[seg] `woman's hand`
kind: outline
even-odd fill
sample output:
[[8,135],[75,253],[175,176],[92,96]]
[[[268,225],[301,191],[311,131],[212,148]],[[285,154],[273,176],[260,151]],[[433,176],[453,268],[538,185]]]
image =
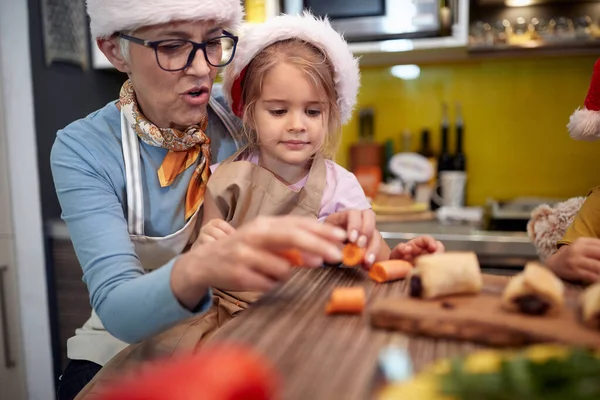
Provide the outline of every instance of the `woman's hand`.
[[325,222],[342,228],[346,230],[349,242],[357,244],[361,248],[366,247],[366,250],[363,264],[363,268],[368,269],[376,261],[388,259],[390,250],[389,248],[376,228],[376,221],[375,214],[371,209],[361,210],[351,209],[329,215],[325,220]]
[[302,252],[306,267],[317,267],[324,262],[340,262],[342,257],[342,243],[348,238],[345,231],[332,225],[320,223],[315,219],[304,217],[285,216],[283,217],[259,217],[239,229],[233,233],[218,240],[196,246],[181,256],[175,264],[171,276],[171,288],[178,300],[188,308],[193,309],[210,287],[229,290],[267,291],[288,278],[292,268],[290,261],[277,255],[278,251],[294,248]]
[[234,233],[235,229],[230,224],[225,221],[221,219],[211,219],[209,222],[202,226],[198,238],[192,247],[203,244],[212,242],[216,240],[221,239],[225,237]]
[[429,236],[420,236],[405,243],[401,243],[392,249],[390,256],[390,259],[398,259],[407,261],[413,263],[416,258],[421,255],[442,252],[446,251],[444,245],[440,242]]
[[586,237],[582,237],[577,239],[569,245],[565,245],[559,248],[557,252],[546,260],[546,264],[560,277],[566,280],[575,281],[580,281],[586,283],[593,283],[600,280],[600,239]]

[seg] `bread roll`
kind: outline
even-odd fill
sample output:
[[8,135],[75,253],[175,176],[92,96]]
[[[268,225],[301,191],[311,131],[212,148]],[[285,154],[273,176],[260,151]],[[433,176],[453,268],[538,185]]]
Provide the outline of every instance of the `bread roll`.
[[482,284],[482,279],[480,267],[476,254],[473,252],[448,252],[425,255],[418,257],[415,263],[415,267],[409,276],[410,290],[411,297],[419,297],[425,299],[431,299],[444,296],[456,294],[472,294],[477,293],[481,290]]
[[514,311],[532,315],[549,315],[558,313],[563,308],[564,300],[564,284],[550,269],[537,262],[531,262],[526,264],[525,268],[523,272],[513,277],[505,289],[502,298],[502,307],[508,311]]
[[587,288],[582,292],[580,304],[581,317],[583,324],[593,329],[600,329],[600,281]]

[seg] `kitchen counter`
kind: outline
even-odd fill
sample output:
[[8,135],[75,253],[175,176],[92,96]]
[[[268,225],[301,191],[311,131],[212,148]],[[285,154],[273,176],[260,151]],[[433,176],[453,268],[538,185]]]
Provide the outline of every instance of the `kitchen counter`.
[[429,235],[442,242],[449,251],[476,251],[482,267],[491,271],[495,269],[506,269],[510,270],[521,269],[526,262],[539,259],[535,249],[525,232],[511,232],[483,231],[467,225],[443,225],[436,221],[427,221],[423,222],[392,222],[378,223],[378,229],[390,247],[409,240],[421,235]]
[[[391,346],[406,350],[416,374],[438,359],[464,355],[488,345],[469,340],[446,339],[444,335],[454,336],[451,323],[431,321],[437,326],[445,324],[446,330],[435,331],[439,337],[405,333],[399,330],[374,328],[370,321],[372,306],[378,300],[406,295],[408,290],[407,279],[377,285],[361,269],[339,268],[301,269],[294,271],[289,281],[270,292],[221,328],[205,342],[203,317],[193,317],[158,335],[128,347],[107,364],[78,396],[77,400],[95,400],[115,376],[134,372],[149,360],[160,363],[163,356],[166,361],[173,354],[188,354],[198,350],[198,346],[231,342],[244,344],[260,354],[272,363],[280,375],[283,383],[280,398],[285,400],[324,399],[364,400],[373,398],[378,388],[378,360],[381,349]],[[364,287],[368,308],[360,315],[327,315],[324,310],[333,289],[342,286]],[[483,291],[488,295],[500,295],[509,278],[483,275]],[[569,298],[571,302],[579,295],[581,288],[569,288]],[[465,330],[477,338],[476,330]]]
[[[495,268],[512,270],[521,269],[527,261],[537,260],[537,254],[526,233],[522,232],[506,232],[484,231],[465,225],[444,225],[434,221],[426,221],[424,222],[392,222],[378,223],[378,229],[390,247],[409,240],[421,235],[429,235],[443,242],[447,250],[458,251],[472,251],[476,252],[483,267],[490,269],[490,273]],[[46,232],[48,237],[59,240],[66,240],[70,239],[65,223],[61,220],[51,220],[46,223]]]

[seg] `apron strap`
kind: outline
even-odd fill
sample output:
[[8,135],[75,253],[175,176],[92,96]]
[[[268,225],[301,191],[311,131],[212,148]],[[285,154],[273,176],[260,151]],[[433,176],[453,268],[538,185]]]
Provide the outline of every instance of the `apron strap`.
[[[127,215],[128,230],[131,235],[144,235],[144,216],[143,189],[141,177],[140,163],[139,140],[135,132],[127,121],[123,111],[121,111],[121,130],[123,153],[125,165],[126,181]],[[209,105],[221,120],[234,141],[236,148],[240,149],[241,146],[237,132],[236,124],[233,118],[218,101],[211,97],[209,100]]]
[[126,177],[127,218],[128,226],[128,230],[131,235],[143,235],[144,231],[144,215],[143,190],[141,178],[140,163],[139,141],[137,135],[133,130],[127,120],[122,110],[121,112],[121,135]]
[[220,163],[223,164],[228,164],[233,162],[237,160],[242,154],[248,150],[249,146],[244,146],[236,151],[235,153]]
[[312,163],[306,183],[300,192],[300,195],[298,203],[307,209],[312,210],[315,215],[318,216],[320,211],[323,196],[326,186],[326,165],[325,160],[321,155],[316,155]]

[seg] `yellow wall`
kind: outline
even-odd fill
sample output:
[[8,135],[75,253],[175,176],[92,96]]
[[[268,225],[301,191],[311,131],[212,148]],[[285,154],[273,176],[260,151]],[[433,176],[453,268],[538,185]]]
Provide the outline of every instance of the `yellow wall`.
[[[465,126],[465,152],[467,156],[469,179],[467,197],[469,204],[483,204],[487,198],[508,199],[518,196],[535,196],[568,197],[585,194],[592,187],[600,184],[596,160],[600,160],[600,142],[593,143],[577,142],[570,138],[565,126],[571,113],[583,103],[596,57],[566,57],[560,58],[471,61],[467,63],[422,66],[419,79],[406,81],[393,77],[388,67],[368,68],[362,70],[362,84],[357,107],[372,106],[375,110],[375,139],[382,142],[390,138],[399,146],[401,131],[406,128],[412,130],[414,150],[418,147],[421,128],[431,127],[433,148],[439,151],[441,108],[441,101],[451,102],[450,123],[454,123],[454,102],[461,101]],[[347,167],[349,146],[358,139],[358,121],[356,117],[344,128],[343,140],[336,160]]]

